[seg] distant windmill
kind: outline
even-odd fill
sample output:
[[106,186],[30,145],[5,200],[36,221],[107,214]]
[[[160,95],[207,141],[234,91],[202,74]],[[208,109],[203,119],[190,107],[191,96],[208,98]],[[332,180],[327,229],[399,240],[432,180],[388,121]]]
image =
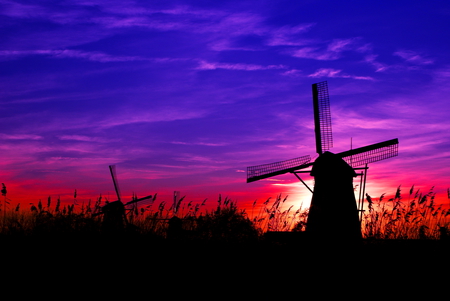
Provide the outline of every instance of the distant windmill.
[[[327,81],[312,84],[315,129],[316,151],[319,156],[313,163],[309,155],[279,162],[247,167],[247,183],[287,173],[293,173],[313,194],[306,227],[306,232],[314,238],[332,238],[355,239],[361,238],[360,219],[357,212],[362,213],[365,183],[367,171],[367,164],[393,157],[398,155],[398,138],[334,154],[328,151],[333,145],[329,99]],[[365,170],[361,172],[360,199],[357,208],[353,185],[353,178],[357,176],[355,169]],[[297,173],[309,172],[314,178],[314,190],[310,189]],[[300,171],[300,170],[313,166],[310,171]],[[365,165],[362,169],[355,167]]]
[[109,202],[101,208],[101,210],[98,214],[103,214],[103,221],[104,229],[109,232],[117,232],[123,230],[129,223],[127,216],[127,211],[133,210],[133,208],[129,208],[129,206],[135,206],[137,203],[143,201],[150,202],[154,199],[151,195],[141,198],[134,197],[130,202],[124,203],[122,201],[119,187],[116,174],[115,165],[110,165],[109,168],[117,197],[117,201]]

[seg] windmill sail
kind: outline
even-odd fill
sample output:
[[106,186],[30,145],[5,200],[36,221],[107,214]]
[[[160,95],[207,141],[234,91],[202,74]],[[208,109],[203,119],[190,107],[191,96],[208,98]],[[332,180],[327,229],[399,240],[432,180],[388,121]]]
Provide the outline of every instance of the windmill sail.
[[359,166],[370,163],[379,161],[393,157],[398,155],[398,139],[393,139],[383,142],[374,144],[351,150],[342,152],[337,154],[339,156],[347,162],[350,166],[354,167]]
[[118,200],[121,201],[120,192],[117,180],[116,173],[115,165],[110,165],[109,167],[113,182],[114,186],[117,196]]
[[[327,82],[323,81],[312,85],[316,146],[316,150],[319,156],[333,147],[330,106]],[[336,154],[353,167],[359,166],[393,157],[398,155],[398,139],[394,139],[343,152]],[[247,183],[287,173],[292,173],[298,170],[312,166],[310,155],[279,162],[248,167],[247,170]]]
[[333,147],[332,131],[331,124],[331,118],[329,98],[327,82],[323,81],[312,85],[313,102],[314,112],[315,131],[316,145],[316,151],[319,155]]
[[262,179],[268,178],[274,176],[279,175],[290,172],[309,166],[307,163],[310,162],[311,158],[309,155],[304,156],[288,160],[255,166],[247,167],[247,183],[253,182]]
[[140,202],[145,201],[144,204],[145,202],[145,204],[153,201],[154,199],[152,195],[151,195],[144,197],[140,198],[134,197],[133,200],[128,202],[123,205],[126,206]]

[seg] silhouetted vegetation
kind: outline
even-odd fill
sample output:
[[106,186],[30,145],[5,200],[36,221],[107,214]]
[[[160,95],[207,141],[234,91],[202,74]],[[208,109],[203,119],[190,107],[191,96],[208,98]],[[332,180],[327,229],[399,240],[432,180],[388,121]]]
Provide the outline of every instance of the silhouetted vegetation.
[[[368,209],[363,219],[363,231],[365,238],[380,239],[446,239],[450,222],[449,223],[450,208],[445,209],[442,204],[436,204],[436,194],[433,186],[428,193],[422,193],[419,189],[415,190],[414,186],[410,188],[408,196],[404,198],[401,193],[401,187],[398,187],[394,197],[385,200],[385,193],[375,200],[367,194],[367,198]],[[450,193],[447,198],[450,199]]]
[[[206,200],[198,204],[186,201],[184,197],[170,207],[164,202],[157,202],[156,195],[151,203],[141,207],[136,205],[127,209],[126,217],[122,228],[113,230],[116,235],[133,235],[164,240],[223,242],[227,243],[254,242],[262,239],[267,232],[304,232],[308,211],[300,207],[294,211],[291,207],[282,209],[288,197],[282,198],[280,194],[274,200],[268,199],[259,205],[256,200],[248,211],[239,208],[237,203],[228,198],[218,197],[216,209],[206,210]],[[376,199],[367,194],[366,209],[363,215],[362,230],[364,238],[381,240],[396,239],[443,240],[448,238],[450,209],[436,204],[436,195],[432,189],[425,194],[411,186],[408,196],[402,197],[400,186],[392,198],[386,199],[385,194]],[[49,197],[45,203],[39,201],[37,205],[32,204],[29,210],[18,207],[1,212],[2,226],[0,230],[2,236],[30,237],[51,236],[67,237],[71,236],[90,237],[112,234],[105,229],[102,207],[109,202],[99,197],[94,203],[62,205],[59,197],[55,202]],[[172,218],[172,231],[167,232]],[[329,231],[339,231],[339,224],[335,228]]]

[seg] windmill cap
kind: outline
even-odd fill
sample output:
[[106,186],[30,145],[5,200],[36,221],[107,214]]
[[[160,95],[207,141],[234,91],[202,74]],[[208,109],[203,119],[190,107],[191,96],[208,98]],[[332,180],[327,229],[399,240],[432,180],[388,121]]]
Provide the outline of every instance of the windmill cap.
[[316,177],[356,177],[357,175],[353,168],[349,165],[339,156],[331,152],[327,151],[320,155],[315,161],[311,170],[310,175]]

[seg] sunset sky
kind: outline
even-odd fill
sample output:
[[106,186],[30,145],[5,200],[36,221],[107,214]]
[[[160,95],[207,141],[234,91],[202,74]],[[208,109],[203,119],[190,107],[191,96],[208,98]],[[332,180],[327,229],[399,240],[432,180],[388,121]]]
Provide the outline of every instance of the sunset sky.
[[[24,1],[0,0],[0,155],[0,182],[7,185],[9,199],[20,202],[32,202],[52,196],[70,200],[76,188],[79,199],[95,198],[100,194],[113,197],[114,189],[107,165],[116,165],[120,188],[126,199],[134,192],[141,196],[157,193],[159,199],[170,201],[175,190],[195,202],[207,199],[215,205],[218,195],[228,196],[242,205],[282,194],[295,206],[310,200],[312,194],[291,174],[246,184],[246,167],[315,154],[311,84],[326,80],[329,87],[334,144],[333,153],[354,148],[395,138],[399,138],[399,156],[369,165],[366,193],[375,196],[392,193],[401,184],[406,194],[412,184],[426,191],[432,187],[447,201],[446,190],[450,185],[450,101],[450,1],[327,1],[323,0],[281,1],[126,1],[122,0]],[[303,178],[312,186],[312,178],[306,174]]]

